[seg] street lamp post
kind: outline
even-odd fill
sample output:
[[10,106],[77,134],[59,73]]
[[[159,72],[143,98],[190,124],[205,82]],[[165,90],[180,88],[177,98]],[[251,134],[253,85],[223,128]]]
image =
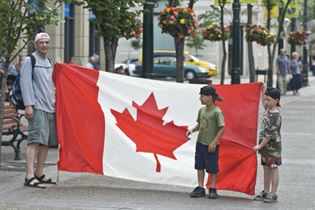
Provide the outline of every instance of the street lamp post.
[[[291,21],[291,32],[295,32],[296,30],[296,18],[292,18]],[[295,43],[292,43],[291,46],[291,55],[292,57],[292,53],[296,51],[296,47]]]
[[[283,36],[282,32],[283,34],[284,30],[283,24],[279,26],[280,28],[281,35],[278,42],[278,55],[280,54],[280,50],[284,48],[284,43]],[[283,9],[283,4],[281,4],[279,8],[279,15],[278,22],[280,22],[280,18],[282,17],[283,11],[284,7]]]
[[241,62],[241,42],[240,37],[241,33],[240,22],[240,1],[238,0],[234,0],[233,3],[233,22],[232,41],[232,75],[231,84],[240,84]]
[[155,0],[149,0],[144,3],[143,7],[145,12],[144,11],[143,20],[143,47],[142,54],[143,52],[142,73],[142,77],[147,78],[152,78],[153,76],[153,25],[153,11],[155,3],[153,1]]
[[[308,51],[307,49],[308,41],[306,41],[303,46],[303,85],[306,86],[308,85],[308,64],[307,60],[308,56]],[[304,8],[303,23],[304,31],[306,34],[308,29],[307,24],[307,0],[304,0]]]

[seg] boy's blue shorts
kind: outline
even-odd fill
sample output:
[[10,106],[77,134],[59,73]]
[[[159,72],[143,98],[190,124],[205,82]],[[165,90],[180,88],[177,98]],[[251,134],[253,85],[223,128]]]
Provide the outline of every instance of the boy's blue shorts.
[[209,152],[208,147],[207,145],[203,145],[203,144],[198,143],[196,144],[195,161],[195,169],[198,170],[202,170],[206,169],[206,172],[209,173],[213,174],[218,173],[219,170],[218,163],[219,145],[216,146],[215,152],[211,153]]

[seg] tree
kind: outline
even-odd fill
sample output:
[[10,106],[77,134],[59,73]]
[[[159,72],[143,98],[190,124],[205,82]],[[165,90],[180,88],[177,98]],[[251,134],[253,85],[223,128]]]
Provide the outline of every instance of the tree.
[[203,24],[205,27],[202,31],[204,39],[206,39],[212,41],[221,41],[223,50],[223,55],[221,63],[221,77],[220,84],[224,84],[225,76],[225,70],[227,54],[226,47],[226,40],[228,39],[230,32],[229,28],[225,28],[224,25],[224,9],[226,2],[226,0],[218,0],[219,10],[216,6],[212,6],[214,15],[214,12],[218,13],[217,16],[221,17],[216,21],[220,23],[218,24],[214,24],[210,22],[212,21],[208,21],[208,25]]
[[193,11],[193,7],[195,0],[190,0],[188,8],[180,7],[180,3],[179,0],[168,0],[169,4],[164,9],[161,13],[160,16],[159,26],[161,27],[163,33],[168,33],[174,37],[175,46],[176,54],[176,81],[182,83],[184,80],[184,56],[185,36],[195,36],[195,30],[197,26],[197,22],[195,18],[195,15]]
[[222,33],[222,40],[223,56],[221,64],[221,77],[220,84],[224,84],[225,75],[225,71],[226,59],[227,55],[226,48],[225,39],[224,39],[226,31],[224,29],[224,9],[226,2],[226,0],[218,0],[220,9],[220,25]]
[[208,27],[207,26],[220,21],[220,12],[218,8],[212,5],[210,10],[208,10],[198,16],[199,22],[200,20],[199,27],[204,28]]
[[[0,110],[0,163],[1,161],[1,147],[2,139],[3,117],[3,109],[5,101],[7,77],[8,73],[8,68],[10,64],[22,51],[30,42],[36,33],[42,30],[45,25],[56,24],[58,21],[58,13],[61,0],[54,1],[50,0],[24,1],[26,0],[11,0],[9,1],[0,1],[0,50],[0,62],[3,62],[4,66],[3,73],[1,79],[2,80],[1,85]],[[50,8],[44,5],[46,5],[53,2],[54,8]]]
[[[199,23],[199,27],[202,28],[206,28],[207,26],[219,21],[219,12],[216,7],[212,8],[214,9],[208,10],[198,16]],[[204,45],[204,40],[202,36],[203,35],[198,32],[197,31],[195,37],[188,37],[187,40],[187,46],[191,48],[195,48],[196,54],[197,57],[198,55],[198,51],[199,49],[203,49]]]
[[[281,33],[280,26],[283,25],[286,12],[291,1],[292,0],[280,0],[280,4],[283,5],[285,5],[283,9],[283,11],[279,19],[279,22],[276,35],[276,40],[271,49],[271,44],[268,44],[267,48],[268,50],[268,70],[267,85],[268,87],[272,87],[273,85],[273,67],[274,61],[276,54],[276,50],[277,44],[279,41]],[[267,29],[270,30],[271,16],[271,12],[272,8],[278,4],[278,0],[262,0],[263,4],[267,9]]]
[[138,6],[145,1],[143,0],[79,0],[71,0],[75,3],[91,10],[95,14],[95,19],[91,20],[96,26],[98,30],[98,35],[103,37],[105,56],[105,70],[110,72],[114,72],[114,67],[117,48],[119,39],[125,37],[123,38],[129,39],[134,37],[137,38],[139,37],[142,31],[142,24],[140,19],[138,18],[142,11],[134,9],[137,5]]
[[[253,49],[253,43],[249,41],[247,41],[248,53],[249,70],[250,82],[255,82],[255,63]],[[252,10],[253,6],[251,4],[247,4],[247,9],[248,13],[247,20],[247,24],[250,25],[252,24]]]
[[205,47],[204,40],[201,35],[200,33],[196,33],[195,36],[196,37],[188,37],[186,41],[187,41],[187,44],[186,45],[191,48],[194,48],[195,49],[195,53],[198,58],[199,54],[198,50],[202,50]]

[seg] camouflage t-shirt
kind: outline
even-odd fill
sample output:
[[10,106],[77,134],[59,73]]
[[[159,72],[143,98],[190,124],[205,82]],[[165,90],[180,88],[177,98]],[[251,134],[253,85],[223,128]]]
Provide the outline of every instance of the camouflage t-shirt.
[[260,154],[264,157],[281,157],[281,135],[280,131],[282,122],[282,118],[281,117],[280,112],[271,112],[268,110],[266,110],[263,116],[261,128],[259,134],[259,144],[263,141],[265,137],[268,137],[270,140],[263,148],[259,150],[259,154]]

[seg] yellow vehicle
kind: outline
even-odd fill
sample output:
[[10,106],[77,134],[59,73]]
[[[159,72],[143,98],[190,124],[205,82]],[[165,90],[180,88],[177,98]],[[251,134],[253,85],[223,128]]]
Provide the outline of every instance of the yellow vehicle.
[[[200,60],[189,53],[190,52],[184,51],[184,63],[205,68],[208,70],[208,75],[210,76],[214,76],[218,75],[218,70],[215,64],[213,64],[209,62]],[[154,58],[161,57],[176,57],[176,52],[173,50],[154,50]],[[140,65],[142,62],[142,55],[140,55],[139,60]]]

